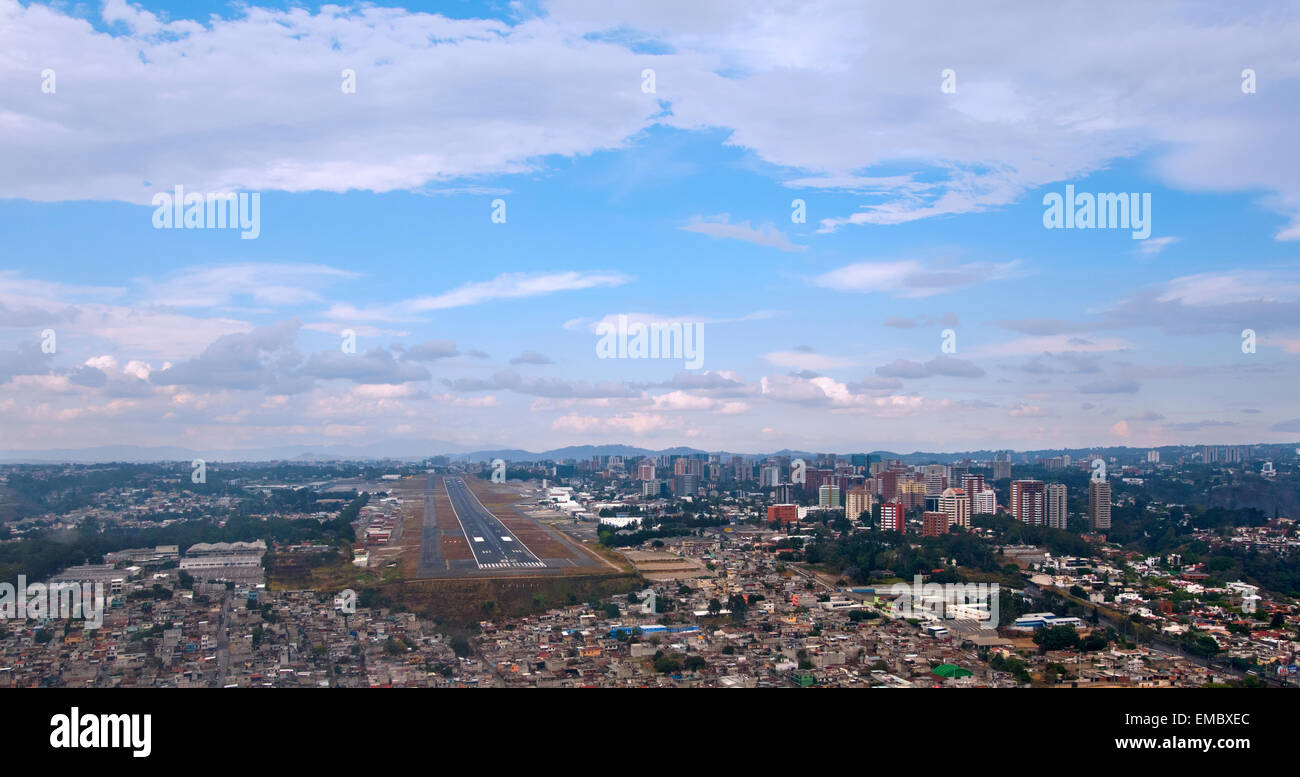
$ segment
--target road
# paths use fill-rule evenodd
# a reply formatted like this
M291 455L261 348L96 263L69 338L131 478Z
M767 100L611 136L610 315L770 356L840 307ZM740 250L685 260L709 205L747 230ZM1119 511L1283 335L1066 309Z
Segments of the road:
M443 480L454 514L460 523L479 569L525 568L530 567L541 568L547 566L525 546L502 522L486 509L460 477L447 476Z

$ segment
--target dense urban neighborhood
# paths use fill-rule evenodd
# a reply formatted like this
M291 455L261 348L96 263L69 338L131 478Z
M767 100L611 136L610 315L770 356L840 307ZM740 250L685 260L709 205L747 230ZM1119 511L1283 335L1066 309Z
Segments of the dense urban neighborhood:
M1197 687L1213 685L1293 685L1300 646L1297 577L1297 456L1278 447L1238 446L971 455L626 453L510 461L498 456L377 462L205 463L202 475L191 463L6 465L0 469L0 687L232 686L687 687ZM441 481L462 479L487 515L500 520L501 539L528 545L537 561L512 567L484 555L482 531L446 499ZM83 590L88 611L102 591L102 613L70 618L24 601L14 587L23 583Z

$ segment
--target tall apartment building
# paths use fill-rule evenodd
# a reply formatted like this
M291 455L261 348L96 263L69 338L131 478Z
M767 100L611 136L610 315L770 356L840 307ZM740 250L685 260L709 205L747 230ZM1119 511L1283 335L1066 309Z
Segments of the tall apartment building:
M1029 525L1038 526L1045 526L1047 521L1046 484L1041 481L1033 480L1016 480L1011 482L1010 505L1012 514L1015 519Z
M1067 487L1060 483L1052 483L1047 486L1048 520L1049 527L1063 530L1067 528Z
M880 531L893 531L901 533L905 532L905 510L901 502L891 501L882 503L881 507L880 526Z
M1011 476L1011 465L1010 461L1002 460L996 460L992 463L993 479L996 480L1009 479Z
M985 514L992 515L997 513L997 502L996 491L990 487L986 487L973 495L972 500L972 514Z
M649 461L644 461L639 465L638 478L643 481L650 481L656 479L656 467L654 463Z
M962 489L948 488L939 497L939 512L945 513L950 519L950 526L959 526L970 529L971 504L970 499Z
M865 488L860 487L849 490L846 494L846 517L852 520L857 520L862 513L866 511L869 519L874 501L874 495Z
M1111 486L1107 481L1092 480L1089 485L1089 513L1093 530L1101 532L1111 529Z
M767 487L776 487L780 482L780 470L778 466L774 465L763 465L760 471L760 475L759 484L760 488Z
M959 480L953 482L953 487L961 488L973 500L974 496L985 490L984 474L963 474Z

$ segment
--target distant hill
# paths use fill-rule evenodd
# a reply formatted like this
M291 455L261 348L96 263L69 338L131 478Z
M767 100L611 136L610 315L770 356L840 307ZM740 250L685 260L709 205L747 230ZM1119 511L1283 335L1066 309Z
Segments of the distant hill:
M682 446L655 450L623 444L569 446L538 452L516 449L492 449L467 452L462 444L431 440L379 442L363 445L288 445L247 449L202 450L175 446L115 445L76 449L54 449L34 451L0 451L0 463L77 463L187 461L292 461L311 462L349 460L388 460L419 461L436 455L445 455L457 460L479 462L499 458L514 462L549 460L582 460L597 456L721 455L724 459L734 456L752 460L775 456L801 457L812 463L821 452L845 457L851 453L868 453L877 457L898 458L906 464L949 463L965 459L984 460L992 459L996 451L985 449L953 453L923 452L900 453L883 450L859 451L803 451L787 449L763 453L712 451ZM1012 452L1012 462L1019 464L1032 463L1041 458L1068 455L1077 460L1093 455L1139 461L1149 448L1121 446L1104 446L1095 448L1053 449ZM1290 458L1300 443L1256 444L1257 451L1264 457ZM1197 450L1201 446L1161 446L1157 448L1165 462Z

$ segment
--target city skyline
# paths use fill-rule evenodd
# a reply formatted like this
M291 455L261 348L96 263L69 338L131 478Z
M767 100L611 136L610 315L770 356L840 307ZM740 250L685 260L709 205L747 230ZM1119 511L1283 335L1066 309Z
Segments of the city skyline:
M803 8L659 4L653 9L573 2L294 9L112 0L91 10L0 0L0 46L18 54L0 62L0 220L9 239L0 282L0 453L132 445L201 451L330 446L531 450L606 444L727 451L834 450L959 451L1291 443L1300 438L1300 415L1287 389L1300 375L1300 155L1295 149L1300 15L1294 9L1100 6L1029 9L1013 24L958 5L921 22L891 8L832 4ZM189 228L164 205L182 193L258 195L241 203L257 229ZM1054 197L1131 195L1130 229L1084 229L1074 218L1047 228ZM639 358L600 343L634 324L679 325L698 352ZM1061 30L1057 46L1025 47L1044 23Z

